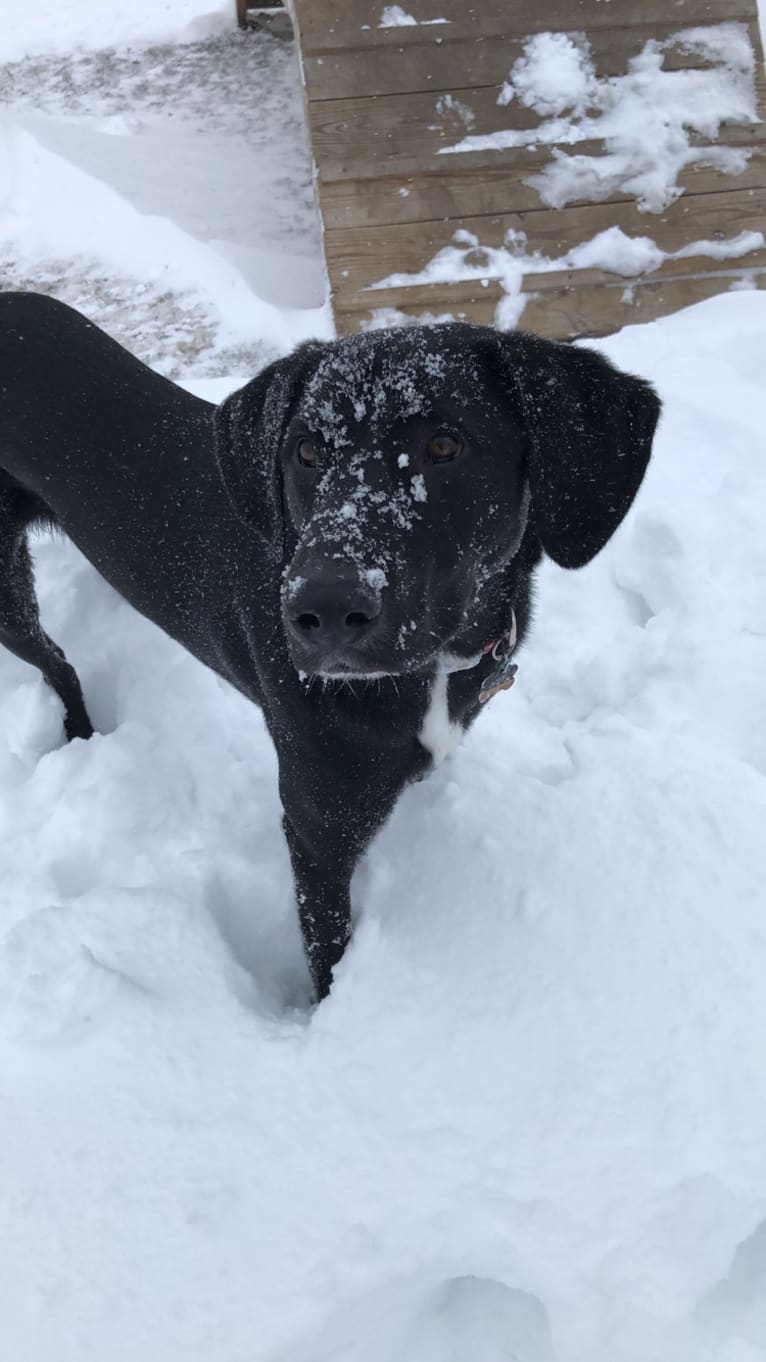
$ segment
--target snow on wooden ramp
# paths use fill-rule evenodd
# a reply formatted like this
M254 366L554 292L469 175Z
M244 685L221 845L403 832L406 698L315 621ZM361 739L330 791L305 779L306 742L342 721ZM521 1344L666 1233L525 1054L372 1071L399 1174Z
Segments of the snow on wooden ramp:
M631 322L649 320L732 287L766 287L766 166L762 53L755 0L556 0L539 7L517 0L411 0L396 6L376 0L293 0L334 310L341 333L399 319L451 316L477 322L524 326L555 337L605 334Z

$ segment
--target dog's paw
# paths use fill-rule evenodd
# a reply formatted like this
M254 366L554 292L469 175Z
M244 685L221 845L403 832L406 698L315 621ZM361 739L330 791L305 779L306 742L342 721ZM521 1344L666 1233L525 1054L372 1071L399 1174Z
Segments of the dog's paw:
M93 736L94 730L86 712L82 710L81 712L71 711L66 711L64 722L65 732L68 742L78 738L86 740Z

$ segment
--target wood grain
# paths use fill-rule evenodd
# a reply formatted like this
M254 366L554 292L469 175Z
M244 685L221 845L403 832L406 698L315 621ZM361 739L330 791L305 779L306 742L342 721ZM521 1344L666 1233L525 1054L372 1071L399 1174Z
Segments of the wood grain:
M619 186L603 202L576 201L559 210L544 206L529 178L549 164L553 148L532 141L540 116L518 105L498 106L498 90L531 33L558 30L587 37L599 76L619 76L649 41L662 42L684 29L733 21L746 25L757 61L759 108L766 108L755 0L552 0L536 7L523 0L406 0L403 7L419 22L395 28L378 27L386 0L295 0L306 101L335 314L340 330L362 327L374 308L396 308L414 315L446 313L491 322L502 292L481 249L501 247L509 231L526 235L526 249L554 261L614 225L631 237L650 237L663 252L673 253L695 241L723 241L746 230L766 232L766 124L723 126L717 144L749 150L747 165L733 177L700 162L679 177L680 197L663 213L643 213ZM718 261L708 255L666 261L653 273L627 279L605 270L557 270L525 277L522 288L533 295L524 309L524 324L549 335L603 334L628 321L653 317L726 288L749 273L759 288L766 277L766 250L759 248L741 259ZM483 279L371 290L371 285L394 274L419 274L459 229L474 234L478 244L472 261L488 266ZM468 134L490 134L511 126L531 137L520 147L440 155ZM705 66L706 62L677 43L663 49L666 70ZM599 156L605 148L597 141L576 145L576 153Z
M507 158L509 164L527 154L524 146L517 149L490 149L479 152L449 152L468 136L487 136L510 129L529 134L532 155L538 161L550 159L553 146L534 146L534 135L542 120L535 112L518 105L498 106L496 86L427 94L414 94L309 102L310 132L321 186L343 179L364 179L392 174L415 175L428 168L452 176L464 166L493 165ZM763 125L724 124L719 139L720 144L741 145L764 138ZM624 71L630 58L640 51L647 36L642 29L642 43L626 49L615 69ZM766 90L766 78L760 73L755 89L761 104ZM581 151L582 144L564 149Z
M464 89L487 87L498 89L506 79L523 46L522 39L483 39L448 42L434 38L429 44L376 47L363 54L345 51L304 59L304 68L310 99L330 101L356 97L389 96L394 94L444 92L460 93ZM593 39L593 44L606 52L601 68L605 76L619 72L616 55L620 48L634 48L630 30L618 30L610 40ZM685 63L668 49L667 69L695 65L688 58ZM664 25L659 30L669 36L678 29ZM609 60L609 50L615 55Z
M527 212L541 208L538 191L525 183L525 178L539 171L545 163L533 153L523 151L512 158L497 160L490 164L482 157L450 174L431 169L410 173L363 180L336 181L323 186L321 191L323 216L326 229L391 225L448 219L461 221L465 218ZM766 184L766 130L762 127L753 132L759 139L743 172L734 176L725 176L703 165L690 166L679 178L679 187L695 195L719 192L724 185L732 189L756 189ZM632 201L624 191L617 189L602 201L615 205ZM582 151L591 155L596 146L583 144ZM574 200L570 207L584 204L582 200ZM653 234L647 221L646 234Z
M762 231L766 225L766 189L758 188L699 195L684 195L661 214L641 214L632 201L621 205L589 204L560 210L538 209L529 212L461 219L458 226L478 238L479 246L470 259L481 265L481 248L502 248L509 231L526 235L526 254L537 252L553 261L616 224L630 237L650 237L663 252L674 252L697 240L725 241L747 230ZM449 220L381 227L328 230L325 235L325 248L332 289L342 296L341 308L368 306L369 295L361 297L371 286L394 274L419 274L440 250L452 244L458 222ZM546 275L539 274L536 287L545 289ZM709 259L709 269L730 264ZM608 276L601 270L599 280Z
M545 0L545 4L526 0L407 0L401 8L418 21L416 25L379 28L385 0L294 0L303 56L342 50L365 51L375 47L416 45L433 39L434 33L447 41L470 37L478 40L510 36L520 37L543 31L593 31L636 25L659 26L668 22L669 9L676 28L758 17L756 0L608 0ZM448 23L432 23L445 18Z
M729 272L695 274L633 283L608 284L601 287L574 286L548 290L529 299L518 323L519 327L556 339L605 336L624 326L653 320L714 296L740 283L742 275L733 269ZM461 296L461 286L445 290L434 285L431 294L405 310L412 321L429 321L444 316L480 325L493 326L500 290L495 286L475 292L470 296ZM336 320L339 335L363 330L372 320L372 311L338 310ZM758 273L752 274L752 287L766 289L766 260Z

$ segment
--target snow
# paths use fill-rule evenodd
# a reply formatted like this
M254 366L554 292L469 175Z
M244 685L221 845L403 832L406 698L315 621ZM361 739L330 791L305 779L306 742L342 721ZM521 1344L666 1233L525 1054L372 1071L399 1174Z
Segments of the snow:
M468 740L431 779L407 792L355 879L356 933L330 998L312 1014L279 821L276 763L258 712L121 602L69 544L45 537L35 547L45 624L78 668L99 734L64 746L59 705L30 669L0 653L0 1163L0 1319L4 1356L32 1362L451 1362L763 1362L766 1357L766 840L766 561L763 414L766 367L766 297L741 289L599 344L618 363L656 382L666 405L649 476L626 523L593 565L572 575L546 565L539 582L537 620L513 690L490 701ZM248 38L273 156L250 129L249 163L235 125L212 126L215 97L193 113L190 71L225 70L243 47L235 34L177 48L184 115L197 130L200 157L224 156L217 192L199 200L193 157L180 153L161 94L140 104L158 50L60 68L81 78L67 92L43 60L12 67L0 225L5 277L62 293L209 398L222 397L266 358L328 323L317 288L318 237L305 207L308 177L282 140L295 134L287 54L265 35ZM307 262L294 294L264 300L251 256L240 269L235 188L248 183L248 232L275 254L271 281ZM186 24L186 9L111 8L109 41L155 40L155 22ZM57 7L56 45L101 42L101 6ZM3 22L20 50L36 47L40 12L16 6ZM97 133L119 149L111 165Z
M734 22L679 31L663 41L650 38L622 76L598 77L586 36L543 32L528 39L497 99L505 107L515 100L542 116L537 128L512 128L486 135L469 135L440 155L519 146L553 145L552 157L540 173L525 180L537 190L543 203L558 208L576 200L601 201L618 191L636 198L639 210L661 212L683 192L677 179L689 165L708 165L729 176L743 172L750 155L747 149L729 147L717 141L723 123L757 123L754 55L746 25ZM666 69L665 57L674 49L707 62L707 66ZM563 148L596 139L603 141L603 151L596 154L573 154Z
M398 5L391 5L385 7L378 25L379 28L410 26L414 26L418 24L418 20Z
M439 17L429 20L420 20L398 5L389 5L384 8L377 28L383 28L425 25L441 25L451 22L445 18Z
M235 32L186 45L78 53L67 59L38 56L7 66L4 87L6 106L0 118L0 259L5 287L40 287L87 311L122 342L172 376L188 371L200 376L252 371L308 335L329 335L330 325L300 90L291 46L265 38L259 42ZM252 89L258 87L260 121L252 116Z
M172 42L188 42L222 32L231 27L233 0L110 0L110 4L99 4L94 0L37 0L34 6L26 6L19 0L10 0L3 8L3 61L11 62L33 55L52 52L68 55L78 47L94 50L136 44L145 45Z
M568 109L575 109L582 114L594 92L595 71L590 60L588 44L559 32L543 32L526 41L523 54L514 65L509 81L505 83L498 98L499 105L507 106L516 96L523 106L530 108L541 114L562 114Z
M485 283L491 279L500 283L504 294L496 309L495 323L505 330L520 324L529 294L522 290L525 277L565 270L599 269L628 277L651 274L667 261L691 257L738 260L766 244L763 232L743 231L731 237L713 241L707 239L691 241L674 252L663 251L651 237L630 237L617 226L612 226L559 256L550 256L527 250L527 233L509 229L502 247L485 246L475 234L463 229L454 233L453 242L439 251L422 270L414 273L395 272L370 286L371 293L387 288L475 279ZM372 309L370 329L403 322L405 315L391 309ZM749 286L755 273L745 265L733 275L732 286ZM449 316L433 320L450 320Z

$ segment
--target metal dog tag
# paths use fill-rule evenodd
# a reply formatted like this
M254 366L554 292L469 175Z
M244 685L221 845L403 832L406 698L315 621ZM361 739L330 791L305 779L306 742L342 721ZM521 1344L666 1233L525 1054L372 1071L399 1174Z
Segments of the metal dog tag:
M479 695L479 703L484 703L500 691L509 689L513 686L518 667L512 660L517 637L515 613L512 613L511 629L499 639L491 649L492 658L498 665L486 680Z
M479 696L480 703L485 703L500 691L509 689L513 686L518 667L512 660L510 652L504 657L499 660L499 665L486 680Z

